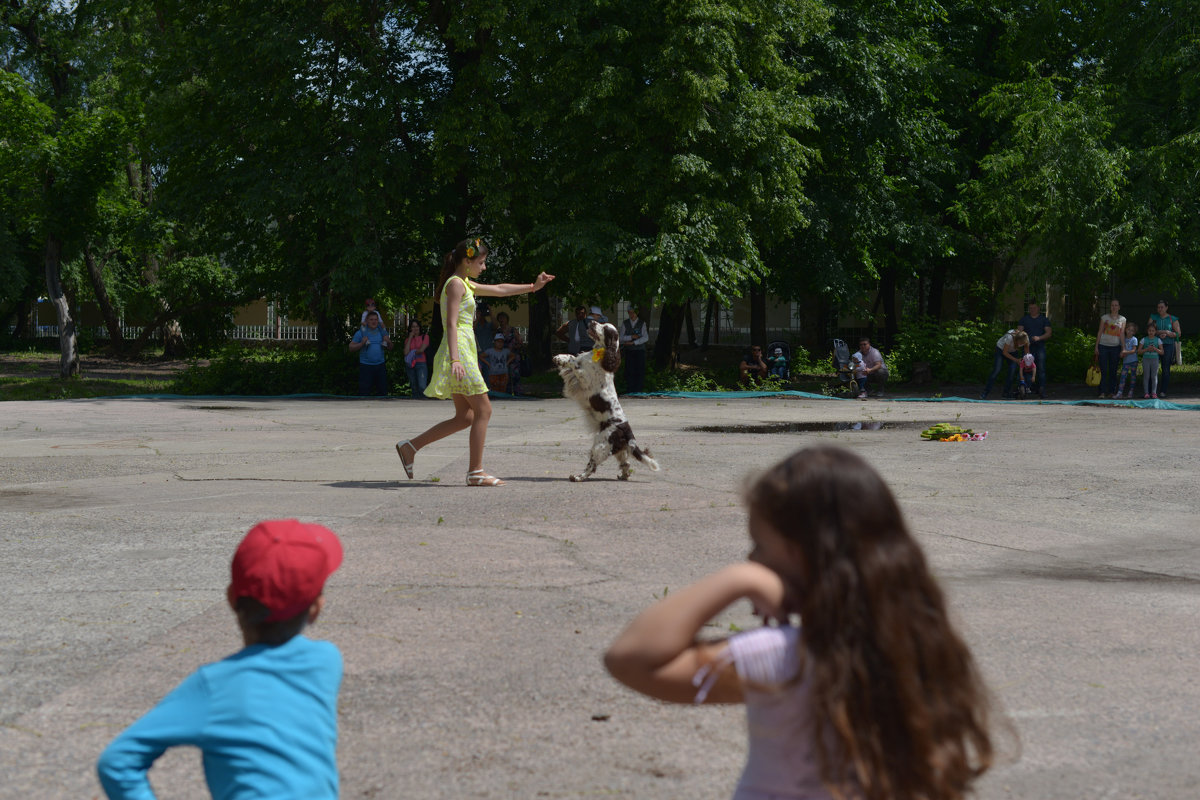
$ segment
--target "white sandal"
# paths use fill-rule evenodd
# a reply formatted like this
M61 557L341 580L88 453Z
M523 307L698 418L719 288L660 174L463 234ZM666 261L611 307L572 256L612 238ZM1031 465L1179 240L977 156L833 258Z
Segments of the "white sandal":
M404 469L409 479L414 478L414 472L413 468L415 461L415 457L417 450L408 439L397 443L395 447ZM413 449L413 460L406 461L403 454L402 449L406 445Z
M466 482L468 486L500 486L505 485L504 481L486 473L482 468L477 470L473 470L467 473Z

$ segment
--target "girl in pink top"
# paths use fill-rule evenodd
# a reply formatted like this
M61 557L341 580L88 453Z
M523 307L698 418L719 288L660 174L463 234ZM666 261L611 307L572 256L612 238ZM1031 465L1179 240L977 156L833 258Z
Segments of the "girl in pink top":
M409 334L405 343L405 365L411 392L413 398L422 398L428 382L428 369L426 351L429 344L429 336L423 333L421 324L418 320L414 319L409 322Z
M852 452L824 445L800 451L768 470L746 493L752 549L747 563L735 564L670 595L635 618L606 653L605 664L615 678L643 694L666 701L740 703L747 707L749 746L747 762L735 792L735 800L850 798L857 800L960 800L992 762L988 696L968 647L949 621L944 597L885 482L866 462ZM764 619L778 624L719 640L697 640L697 634L713 616L744 597ZM793 614L803 622L793 628Z

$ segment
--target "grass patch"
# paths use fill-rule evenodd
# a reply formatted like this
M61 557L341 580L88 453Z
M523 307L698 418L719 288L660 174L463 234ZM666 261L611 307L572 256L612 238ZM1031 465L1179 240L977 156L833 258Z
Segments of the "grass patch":
M32 378L6 377L0 379L0 401L29 401L94 398L127 395L160 394L170 392L170 382L154 380L125 380L78 378L63 379L57 378Z

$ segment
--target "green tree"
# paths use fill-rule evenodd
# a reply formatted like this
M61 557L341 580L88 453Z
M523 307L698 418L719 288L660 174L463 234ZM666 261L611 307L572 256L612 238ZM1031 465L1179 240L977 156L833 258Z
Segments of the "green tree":
M483 218L513 244L515 251L560 275L556 290L611 302L621 297L658 296L672 311L694 295L732 298L765 270L760 253L804 223L803 178L813 154L799 139L813 121L802 91L804 74L784 58L787 50L823 25L822 9L812 2L672 2L665 5L581 0L567 3L534 2L490 28L477 72L489 78L471 103L452 102L446 109L477 121L471 151L477 167L472 175ZM682 317L668 313L657 351L660 364L670 360Z

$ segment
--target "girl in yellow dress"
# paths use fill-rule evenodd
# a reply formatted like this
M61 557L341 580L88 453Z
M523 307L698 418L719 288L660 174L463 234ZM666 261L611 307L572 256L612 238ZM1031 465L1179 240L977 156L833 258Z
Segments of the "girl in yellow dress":
M417 452L428 444L469 427L469 468L467 486L500 486L505 482L484 472L482 461L488 422L492 413L487 384L480 373L473 329L476 296L505 297L537 292L555 277L542 271L532 284L482 284L475 281L486 269L488 249L481 239L475 238L461 242L445 256L439 282L439 300L444 329L444 334L434 360L431 378L425 393L428 397L454 400L455 416L439 423L412 439L398 442L396 448L407 476L413 478L413 464Z

